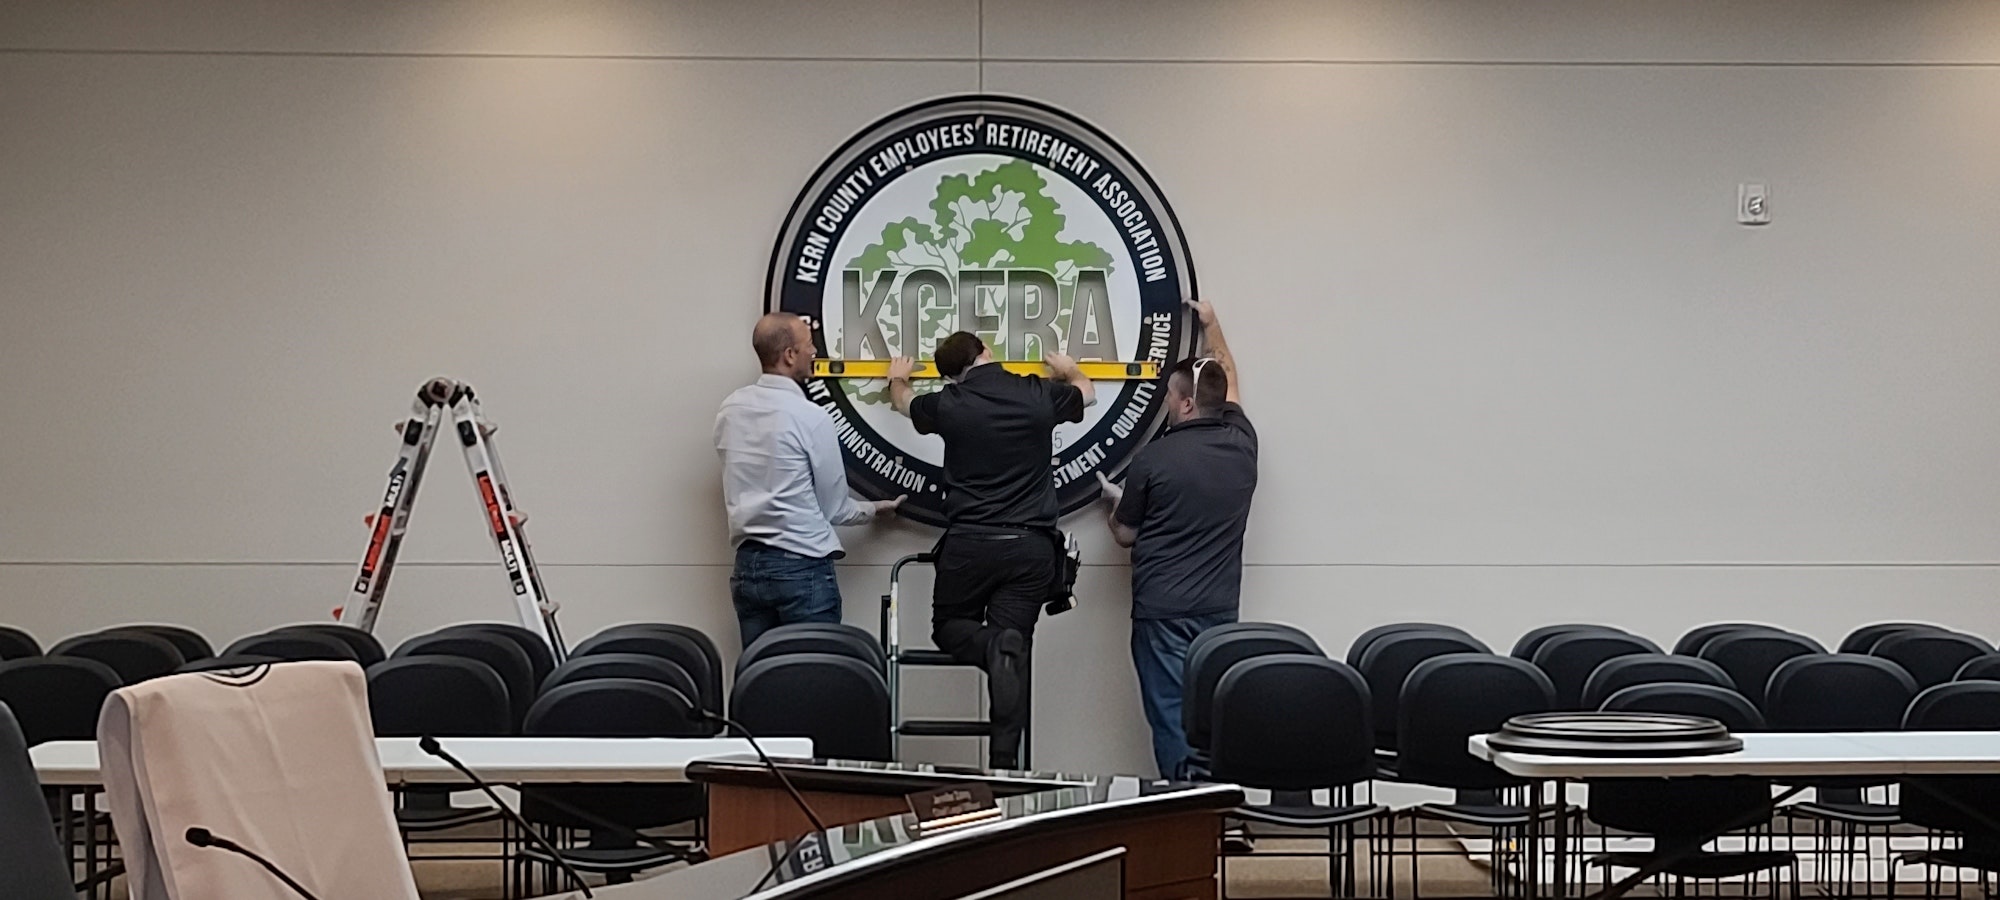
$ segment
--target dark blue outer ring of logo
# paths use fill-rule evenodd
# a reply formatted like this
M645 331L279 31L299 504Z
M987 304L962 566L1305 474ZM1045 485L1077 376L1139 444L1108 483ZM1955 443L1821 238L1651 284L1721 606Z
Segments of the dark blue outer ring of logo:
M1019 124L1052 135L1090 152L1121 183L1153 229L1165 263L1166 277L1150 282L1136 271L1141 297L1139 347L1142 353L1154 341L1153 315L1165 313L1170 322L1164 370L1191 354L1195 342L1194 323L1182 300L1196 294L1195 268L1178 220L1153 179L1124 148L1103 131L1054 106L1022 98L981 94L948 96L907 107L877 121L847 140L816 170L793 203L775 242L765 290L767 311L785 310L824 322L822 307L827 279L841 276L830 259L818 282L798 281L792 267L805 243L815 215L852 169L896 142L942 125L971 121ZM1091 472L1118 475L1134 451L1151 437L1164 421L1164 388L1158 388L1133 412L1140 382L1127 381L1099 395L1106 412L1086 435L1053 454L1052 477L1093 447L1103 448L1103 460L1057 488L1057 502L1065 515L1095 500L1099 489ZM839 410L868 446L920 475L934 490L914 491L869 467L851 447L842 446L849 480L859 494L875 500L910 494L900 513L931 525L944 525L943 469L912 457L869 427L844 392L831 384L830 396L820 401ZM1115 224L1121 218L1091 184L1039 157L982 143L929 153L917 165L970 153L1017 156L1076 184ZM897 175L875 180L853 204L858 210ZM1128 229L1119 232L1135 265L1141 256ZM1137 422L1122 439L1112 430L1122 415ZM845 218L830 238L836 247L849 224ZM820 356L828 354L823 330L815 329Z

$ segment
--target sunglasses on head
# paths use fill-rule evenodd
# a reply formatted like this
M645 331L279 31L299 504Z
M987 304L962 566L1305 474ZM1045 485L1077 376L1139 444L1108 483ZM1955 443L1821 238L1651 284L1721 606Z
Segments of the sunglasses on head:
M1205 368L1217 362L1214 358L1204 357L1196 360L1192 367L1192 383L1190 389L1190 398L1199 398L1199 383Z

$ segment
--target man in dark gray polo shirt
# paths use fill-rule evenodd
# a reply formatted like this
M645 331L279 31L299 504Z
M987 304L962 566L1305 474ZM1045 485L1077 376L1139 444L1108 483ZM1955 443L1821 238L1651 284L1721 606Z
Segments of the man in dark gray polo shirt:
M1258 436L1239 403L1236 369L1213 309L1206 302L1189 301L1200 319L1209 356L1176 364L1167 377L1168 428L1135 455L1124 476L1122 488L1100 478L1112 510L1108 524L1117 543L1132 548L1133 612L1132 650L1161 777L1179 777L1190 751L1182 726L1182 673L1189 644L1203 630L1238 619L1244 537L1257 477Z
M933 359L949 383L939 391L916 397L910 378L913 360L893 359L889 374L892 405L910 418L919 434L938 434L944 441L947 531L939 544L933 604L933 639L940 649L987 671L991 732L988 766L997 769L1016 769L1028 711L1027 699L1034 627L1043 604L1051 599L1061 547L1051 462L1053 429L1060 423L1081 421L1095 397L1093 384L1066 355L1050 352L1043 357L1054 378L1012 374L993 361L990 351L975 334L956 331L938 344Z

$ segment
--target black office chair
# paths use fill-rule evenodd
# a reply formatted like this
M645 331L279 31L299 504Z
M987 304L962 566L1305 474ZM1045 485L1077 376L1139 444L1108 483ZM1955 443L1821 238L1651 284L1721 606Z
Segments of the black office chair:
M139 632L99 632L67 638L49 650L48 656L86 658L102 662L117 672L124 685L131 685L175 672L185 661L180 651L166 639Z
M1676 642L1671 651L1672 655L1691 656L1698 656L1702 647L1715 638L1727 634L1748 631L1763 631L1782 632L1780 628L1768 624L1739 622L1725 622L1699 626L1683 634Z
M1779 666L1769 680L1764 712L1772 730L1790 732L1894 731L1900 728L1906 711L1917 692L1917 683L1900 665L1878 657L1849 654L1814 654L1791 659ZM1815 788L1815 799L1785 807L1788 819L1809 821L1814 826L1816 867L1822 881L1833 883L1826 873L1840 869L1842 889L1853 895L1858 867L1861 883L1871 882L1867 846L1871 838L1888 842L1891 830L1900 820L1895 806L1867 800L1865 790L1888 785L1889 779L1870 777L1804 779L1797 782Z
M471 631L435 633L412 638L398 647L390 658L399 659L414 656L451 656L476 660L489 666L501 679L507 690L513 723L518 731L525 719L529 708L536 700L537 688L530 659L513 641L503 636Z
M632 622L611 626L600 631L597 636L618 635L634 633L662 633L677 634L687 638L700 647L708 658L719 661L720 656L713 641L706 633L695 627L673 623L655 622Z
M480 632L505 638L520 648L530 661L535 684L539 685L545 681L557 664L552 646L539 635L525 627L514 623L485 621L455 624L439 630L439 634L466 631Z
M198 672L222 671L251 668L262 665L269 665L287 661L276 657L242 654L215 656L186 663L176 669L176 674Z
M34 657L0 663L0 702L10 707L30 747L53 740L95 740L99 714L107 695L124 685L117 671L97 660L79 657Z
M50 823L49 806L41 789L22 730L8 707L0 702L0 886L9 900L77 900L78 888L71 883L71 864Z
M694 679L684 668L668 659L643 654L605 653L570 658L555 669L540 687L543 693L567 684L603 678L627 678L650 681L668 685L692 698L699 696L699 688Z
M1384 815L1386 807L1354 802L1352 786L1370 780L1375 773L1367 685L1351 667L1316 654L1260 655L1234 663L1214 688L1211 768L1216 779L1273 792L1269 804L1240 806L1231 816L1242 821L1298 829L1324 830L1328 840L1327 856L1331 896L1356 896L1357 867L1353 845L1357 827ZM1329 790L1329 804L1313 803L1312 791ZM1221 883L1226 893L1228 860L1232 854L1224 854ZM1298 855L1259 852L1260 856Z
M1882 622L1862 626L1854 630L1844 637L1836 651L1841 653L1868 654L1880 639L1891 635L1914 631L1940 631L1945 630L1940 626L1928 623L1908 622Z
M1964 686L1939 685L1923 690L1914 698L1905 714L1903 729L1910 731L2000 731L2000 685L1981 680L1966 682ZM2000 784L2000 778L1987 777L1970 780ZM1992 810L2000 810L2000 803L1983 804ZM2000 825L1992 829L2000 833Z
M203 635L186 627L167 624L133 624L114 627L106 631L111 632L131 631L148 634L164 639L171 643L181 652L184 662L195 662L210 658L216 655L210 643Z
M1461 652L1430 656L1413 667L1401 686L1397 706L1395 777L1401 782L1453 790L1452 803L1428 802L1404 809L1391 819L1390 856L1408 856L1414 894L1419 893L1420 858L1428 854L1419 845L1419 821L1428 820L1486 830L1496 855L1502 857L1489 868L1493 896L1502 896L1509 870L1526 880L1532 896L1534 879L1527 854L1537 817L1518 790L1530 783L1471 756L1466 747L1471 736L1496 731L1514 716L1556 709L1556 691L1546 673L1528 662L1511 656ZM1396 850L1397 838L1407 839L1407 854ZM1542 820L1559 814L1553 807L1541 811ZM1402 833L1398 823L1408 823L1408 833Z
M477 737L506 736L513 733L512 706L503 680L491 667L477 660L443 655L417 655L381 661L367 668L369 710L376 737ZM405 787L396 815L399 827L406 833L444 830L496 819L503 814L493 806L457 807L450 804L451 787Z
M1191 753L1188 762L1189 771L1181 774L1194 779L1207 772L1208 746L1215 688L1230 667L1246 659L1269 654L1296 654L1324 658L1316 644L1309 638L1285 631L1257 630L1238 632L1217 637L1205 643L1198 652L1191 653L1184 664L1182 722ZM1177 777L1170 773L1162 773L1168 777Z
M1190 656L1200 647L1217 638L1232 634L1244 632L1277 632L1292 635L1304 644L1318 648L1317 643L1307 632L1293 625L1269 622L1252 622L1240 621L1213 626L1201 632L1190 641L1187 652ZM1320 655L1326 655L1321 650Z
M1824 648L1810 638L1792 633L1766 630L1745 630L1718 635L1703 646L1697 657L1714 663L1727 672L1738 691L1765 712L1767 719L1771 719L1770 710L1764 704L1767 685L1773 672L1784 662L1798 656L1825 653Z
M1360 661L1368 649L1378 640L1386 636L1408 632L1439 632L1456 635L1467 640L1477 642L1476 638L1469 633L1455 626L1433 623L1406 622L1385 624L1368 629L1356 637L1350 645L1344 658L1346 664L1359 670Z
M1954 676L1954 681L2000 681L2000 653L1994 653L1973 658L1965 662Z
M7 661L43 655L39 644L32 635L21 629L9 626L0 625L0 661Z
M385 660L367 668L370 715L377 737L497 737L512 734L512 707L505 682L489 665L474 659L443 655L415 655Z
M1943 896L1938 882L1939 868L1970 868L1986 873L2000 873L2000 783L2000 776L1950 776L1902 779L1899 795L1902 820L1933 831L1928 849L1901 854L1901 862L1925 864L1927 871L1925 897ZM2000 731L2000 682L1973 680L1938 685L1921 692L1911 703L1902 725L1906 731ZM1957 835L1956 847L1947 835Z
M805 737L813 739L815 757L873 761L893 761L890 702L883 674L870 663L847 655L828 653L785 653L754 662L738 674L729 701L730 715L755 737Z
M696 698L705 709L720 712L726 699L723 690L723 669L712 642L692 629L656 623L637 623L609 629L583 641L571 653L572 658L605 653L637 653L656 656L675 662L695 678L700 694ZM712 734L717 733L716 727L708 724Z
M886 656L880 643L866 631L852 626L823 623L804 623L774 627L761 635L743 652L736 665L736 673L739 678L745 670L758 662L785 654L808 653L827 653L851 657L866 664L886 678L887 668Z
M123 685L123 679L112 667L89 657L34 657L0 663L0 704L10 709L27 747L60 740L94 740L100 712L108 696ZM100 810L95 818L77 815L71 806L44 803L39 816L43 829L51 828L50 815L53 811L59 827L66 836L80 829L93 835L98 828L109 829L109 817ZM119 870L100 868L99 861L110 857L87 852L82 858L87 886L72 888L71 896L86 889L95 897L98 887ZM13 896L4 889L9 884L7 868L0 864L0 895ZM6 858L6 848L0 844L0 859Z
M1769 694L1765 706L1766 719L1774 730L1790 732L1838 732L1895 730L1901 727L1903 716L1919 687L1909 673L1891 660L1855 654L1815 654L1788 660L1773 673L1768 685Z
M1491 653L1485 645L1461 632L1453 631L1402 631L1385 634L1372 641L1356 667L1369 686L1376 746L1379 751L1392 754L1398 747L1397 733L1401 693L1408 675L1420 664L1433 657L1463 653Z
M1525 633L1517 640L1508 654L1514 658L1531 661L1541 645L1551 638L1561 635L1582 632L1599 632L1628 633L1621 629L1611 626L1580 623L1542 625Z
M1606 698L1600 709L1609 712L1647 712L1699 716L1717 720L1734 733L1767 731L1768 726L1764 717L1741 693L1727 686L1698 682L1653 682L1625 687Z
M541 788L523 792L521 812L529 821L558 829L589 831L587 844L561 849L563 859L580 871L604 876L611 883L629 882L637 872L691 858L692 851L643 835L642 831L693 821L706 813L705 795L699 785L607 784ZM574 737L706 737L714 732L694 714L685 697L666 685L637 679L607 678L572 682L549 690L533 703L523 728L524 735ZM525 857L553 864L539 847L524 848ZM619 827L611 828L567 810L579 808Z
M704 692L713 687L716 692L713 702L719 705L723 700L722 691L722 674L725 670L716 644L705 632L691 626L660 622L635 622L613 626L598 633L598 637L633 634L662 634L677 635L691 644L707 661L714 674L712 686L699 673L696 667L686 666L704 685Z
M1919 690L1954 680L1961 668L1973 660L1995 652L1993 646L1980 639L1964 634L1939 630L1928 631L1912 630L1885 635L1873 645L1867 654L1895 662L1914 678Z
M1726 852L1703 848L1667 866L1661 874L1674 880L1672 896L1689 896L1686 881L1748 878L1759 872L1790 869L1792 897L1799 896L1795 854L1772 849L1771 821L1773 804L1770 781L1762 777L1655 779L1598 779L1588 781L1589 817L1601 826L1653 837L1653 849L1640 852L1611 852L1592 858L1591 864L1602 867L1608 886L1612 868L1637 868L1655 863L1660 853L1720 832L1745 832L1745 845L1761 845L1761 849ZM1713 718L1735 733L1765 731L1765 719L1748 699L1728 687L1702 683L1668 682L1633 685L1608 696L1602 708L1607 711L1681 714Z
M283 661L345 661L360 664L360 660L354 648L348 643L333 637L306 631L280 631L244 637L228 645L223 651L222 656L257 656L274 658Z
M355 626L328 622L298 623L279 627L267 633L305 632L333 638L347 644L354 651L356 660L365 668L384 661L387 657L384 647L374 635Z
M1600 664L1585 681L1581 697L1581 708L1587 710L1601 709L1608 698L1627 687L1656 683L1682 683L1707 684L1734 690L1734 683L1720 667L1711 662L1692 657L1660 654L1634 654L1611 658Z
M1543 642L1530 661L1548 675L1557 692L1557 710L1584 710L1582 696L1585 683L1600 665L1610 659L1637 654L1662 655L1660 648L1648 639L1624 633L1600 631L1581 631L1552 636Z

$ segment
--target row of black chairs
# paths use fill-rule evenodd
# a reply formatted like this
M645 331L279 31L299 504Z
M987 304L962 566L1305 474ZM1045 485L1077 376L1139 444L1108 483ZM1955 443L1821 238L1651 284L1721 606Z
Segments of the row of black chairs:
M485 737L513 735L563 737L709 737L718 730L700 711L715 709L720 690L719 658L707 636L681 626L644 623L613 627L584 641L559 665L547 644L527 629L498 623L472 623L413 637L367 668L371 714L378 737ZM565 861L577 869L625 882L637 871L694 857L693 845L650 837L645 833L699 819L705 806L700 788L690 785L593 785L540 788L522 793L521 813L558 845ZM405 834L443 831L499 817L497 808L452 806L444 791L405 791L396 813ZM525 846L521 855L548 865L554 863L537 847Z
M757 736L811 736L820 755L850 759L888 760L890 751L886 672L878 644L865 632L846 626L788 626L770 631L742 655L726 704L721 702L720 665L708 641L679 626L639 624L613 628L580 643L565 662L552 665L536 682L498 632L460 626L411 639L368 670L371 712L379 736L703 737L717 735L724 706L739 729ZM696 849L649 833L695 822L706 812L703 792L695 785L593 785L524 791L523 814L532 823L552 830L566 863L619 882L649 868L692 857ZM407 832L440 831L494 818L497 809L452 807L441 793L408 792L397 814ZM523 857L552 863L540 849L523 847Z
M174 625L123 626L65 640L44 652L31 636L11 628L0 633L0 702L15 704L29 745L51 740L92 738L104 698L119 687L170 674L305 660L351 661L366 668L373 727L379 736L707 737L720 733L724 709L740 731L765 737L810 736L820 756L888 761L893 751L886 659L875 637L847 625L794 625L771 630L742 654L726 697L721 658L712 640L694 628L657 622L612 627L579 643L562 663L538 634L508 623L468 623L413 637L388 652L370 633L332 622L286 626L240 639L216 651L200 634ZM648 833L696 821L706 812L702 790L692 785L592 785L524 791L522 811L529 821L551 832L571 866L618 881L644 869L691 857L696 848ZM427 835L498 819L497 808L453 806L447 789L418 787L402 792L397 815L406 835ZM546 865L553 861L524 844L519 855Z
M1353 665L1326 658L1311 638L1297 629L1263 623L1236 623L1205 632L1192 643L1187 664L1185 722L1199 769L1192 775L1270 791L1271 802L1242 807L1235 816L1249 825L1324 832L1332 893L1351 897L1359 875L1353 846L1358 835L1367 835L1370 884L1393 884L1399 823L1408 823L1412 835L1404 843L1414 878L1417 820L1440 820L1490 829L1494 848L1523 847L1526 828L1536 821L1534 809L1500 796L1503 789L1523 787L1525 783L1469 756L1464 749L1466 736L1491 730L1512 715L1546 710L1554 706L1554 691L1546 675L1525 662L1478 652L1448 653L1416 665L1397 709L1404 739L1399 755L1378 753L1381 713L1376 691ZM1367 784L1381 778L1454 790L1455 800L1394 811L1361 798ZM1491 890L1495 897L1508 894L1507 866L1496 855ZM1327 802L1315 802L1313 791L1328 791Z
M1828 652L1812 638L1757 623L1729 623L1699 627L1681 639L1670 654L1646 638L1606 625L1575 624L1548 626L1526 633L1508 655L1531 663L1552 679L1556 710L1596 710L1613 691L1634 684L1672 680L1714 684L1734 688L1762 710L1774 672L1791 659ZM1361 672L1372 690L1379 744L1388 750L1395 745L1395 720L1400 689L1414 667L1428 658L1448 653L1491 653L1485 644L1457 627L1428 623L1402 623L1365 631L1349 648L1347 662ZM1868 655L1890 662L1907 672L1919 688L1951 681L1970 665L1972 672L2000 672L2000 654L1983 639L1922 623L1886 623L1860 628L1839 646L1842 653Z
M1503 867L1499 847L1534 848L1521 833L1553 816L1576 816L1580 811L1521 801L1528 784L1470 756L1465 741L1523 713L1573 709L1641 710L1709 715L1737 730L1840 731L1939 727L1933 713L1948 697L1963 722L1970 706L1993 703L1992 727L2000 727L2000 684L1970 681L2000 669L1985 642L1928 625L1893 623L1861 629L1831 655L1808 640L1762 624L1707 627L1683 639L1669 655L1650 642L1605 626L1575 625L1536 629L1502 657L1459 628L1419 623L1377 628L1355 640L1345 664L1327 659L1309 634L1273 623L1237 623L1204 632L1189 648L1184 719L1199 775L1274 790L1274 804L1241 810L1243 820L1328 830L1335 890L1353 889L1352 837L1357 827L1377 836L1386 817L1387 840L1370 844L1371 877L1388 879L1395 864L1398 823L1409 823L1408 856L1416 854L1416 820L1430 819L1491 829L1496 856L1494 894L1534 890L1531 880L1504 883L1501 873L1537 874L1540 863L1523 857ZM1594 787L1589 817L1600 826L1668 837L1714 830L1727 810L1769 820L1770 783L1722 778L1688 785L1608 783ZM1866 827L1903 822L1949 828L1938 816L1900 818L1897 808L1862 801L1860 784L1816 782L1817 800L1787 808L1787 814L1837 825L1839 834L1823 829L1821 872L1833 871L1830 849L1842 842L1851 856ZM1766 844L1763 851L1729 856L1699 855L1668 870L1673 878L1732 877L1791 865L1792 856ZM1456 799L1394 812L1352 801L1354 787L1376 778L1452 789ZM1605 854L1595 860L1605 868L1643 863L1643 856ZM1313 805L1304 791L1330 788L1337 803ZM1896 660L1922 658L1920 679Z
M822 755L846 759L885 760L889 755L886 666L879 644L864 631L847 625L791 625L771 630L741 656L727 702L723 703L719 662L711 642L681 626L638 624L617 627L582 642L560 666L547 659L525 663L504 645L528 633L505 633L512 627L458 626L408 640L389 658L368 667L372 706L380 734L407 734L427 726L431 734L460 736L532 733L540 711L589 701L600 706L628 703L638 708L694 703L714 717L689 712L708 736L721 730L715 719L725 709L743 729L760 736L810 736ZM606 717L633 718L610 708ZM636 687L634 681L663 687Z
M544 693L577 682L622 677L667 684L713 714L728 709L754 733L815 737L827 756L885 760L890 753L885 660L879 643L864 631L847 625L799 625L776 629L746 651L737 664L737 688L725 697L721 657L712 640L695 628L665 623L638 623L612 627L580 643L559 672L550 646L531 632L513 624L490 622L457 625L410 639L390 653L368 632L331 622L292 625L238 639L217 653L199 633L171 625L131 625L69 638L44 652L31 636L12 628L0 630L0 702L12 702L31 744L51 740L92 738L102 699L115 688L171 673L300 660L350 660L369 669L375 682L371 699L380 716L403 722L483 720L477 697L496 680L507 702L507 726L496 732L481 724L478 733L517 733L525 724L531 707ZM446 659L471 660L479 667L439 662Z

